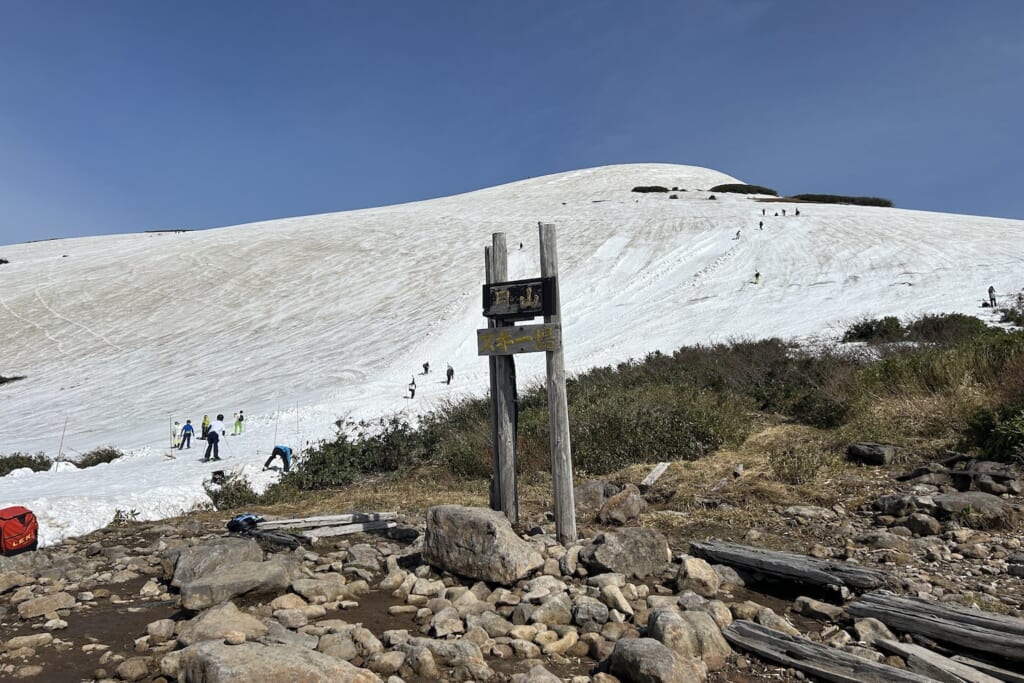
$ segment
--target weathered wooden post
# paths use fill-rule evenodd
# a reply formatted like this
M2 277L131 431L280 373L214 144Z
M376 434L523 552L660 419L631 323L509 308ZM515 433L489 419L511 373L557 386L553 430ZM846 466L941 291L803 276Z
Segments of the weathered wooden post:
M557 540L567 547L577 539L571 450L563 349L560 342L556 348L546 351L546 360L554 507ZM560 327L560 295L557 278L558 264L555 228L554 224L539 224L541 271L542 278L553 278L555 283L552 310L544 319L546 324Z
M495 392L493 402L495 413L495 440L494 447L497 454L498 468L495 472L499 507L512 524L518 522L518 505L516 463L514 448L514 433L515 391L512 360L510 355L495 356ZM492 234L491 261L491 274L494 282L504 282L508 276L505 234L500 232ZM504 321L496 321L497 329L510 324Z
M500 492L500 471L497 444L499 440L497 432L496 406L497 382L496 356L488 356L489 372L489 392L490 398L489 405L492 451L492 474L489 491L489 502L491 510L502 511ZM484 247L485 267L485 282L489 284L495 281L492 274L491 247ZM488 318L488 329L496 327L496 321Z

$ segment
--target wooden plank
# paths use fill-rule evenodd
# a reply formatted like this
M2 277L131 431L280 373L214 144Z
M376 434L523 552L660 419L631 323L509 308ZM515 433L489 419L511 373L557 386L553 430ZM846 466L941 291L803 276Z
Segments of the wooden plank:
M910 670L946 683L1001 683L1000 679L995 678L965 664L957 662L918 645L883 639L879 639L873 644L878 648L888 653L895 654L905 659Z
M712 563L726 564L735 568L761 573L778 578L827 587L831 586L861 589L876 589L892 581L885 573L845 562L818 559L794 553L775 551L732 543L710 541L706 542L690 542L691 553Z
M925 683L933 681L929 677L890 666L869 661L838 649L815 643L807 639L778 632L750 621L740 620L734 622L723 630L723 635L733 645L771 661L809 673L818 678L839 683Z
M669 466L669 462L660 462L655 467L640 483L640 488L646 488L651 486L662 476Z
M876 591L864 595L848 606L849 614L857 618L872 617L877 618L891 628L904 632L923 635L941 642L952 644L959 650L965 649L981 652L1024 663L1024 620L1018 618L927 601L923 599L897 596L888 591Z
M478 355L499 356L523 353L552 351L561 348L561 326L557 324L532 324L528 325L512 325L481 329L477 329L477 341Z
M489 318L508 321L529 319L550 313L553 305L554 282L552 278L533 278L521 280L496 282L489 282L483 286L483 315Z
M291 528L304 528L326 526L350 523L389 520L397 518L397 513L391 512L380 512L378 513L352 513L277 520L269 520L257 523L257 528L265 530Z
M1024 674L1017 673L1003 669L989 663L970 658L962 655L955 655L950 659L965 664L1007 683L1024 683Z
M328 527L324 527L307 530L299 533L299 535L314 541L320 538L346 535L359 532L376 530L395 527L398 523L391 521L382 520L376 521L350 524Z
M492 356L488 358L489 376L489 408L492 461L492 475L489 488L489 500L491 510L502 511L500 482L500 470L497 445L498 440L496 410L497 394L497 358ZM494 281L492 270L491 247L487 246L484 250L485 254L485 282L489 283ZM495 320L487 320L488 328L494 328L497 324Z
M557 540L567 548L577 539L571 449L568 415L564 357L563 351L560 344L557 349L546 351L547 383L555 522ZM560 299L560 283L558 279L558 262L556 232L554 224L539 224L541 272L542 276L553 278L555 283L553 294L553 313L544 318L546 324L560 325L561 316Z

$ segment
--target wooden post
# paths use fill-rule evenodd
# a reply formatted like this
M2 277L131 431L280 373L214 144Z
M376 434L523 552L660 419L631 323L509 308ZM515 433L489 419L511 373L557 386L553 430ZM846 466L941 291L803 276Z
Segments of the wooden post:
M572 464L563 350L561 344L555 351L546 351L547 385L550 420L550 436L555 519L557 540L564 546L568 546L577 540ZM555 226L551 224L539 224L541 272L542 277L557 277L558 265ZM545 323L560 323L560 283L556 282L554 309L553 314L545 317Z
M490 416L492 455L492 477L490 482L489 497L490 509L498 511L503 510L500 495L500 470L498 458L498 442L496 412L497 392L497 374L496 357L488 356L489 372ZM495 282L492 273L491 248L486 246L484 250L485 260L485 282L490 283ZM495 327L495 321L488 319L488 328Z
M495 448L498 463L497 480L501 509L512 524L518 522L518 504L514 431L515 391L512 360L510 356L495 356L495 393L492 400L495 412L496 437ZM491 259L491 276L494 282L502 282L508 280L507 255L505 234L500 232L492 234ZM509 323L499 322L497 326L503 326Z

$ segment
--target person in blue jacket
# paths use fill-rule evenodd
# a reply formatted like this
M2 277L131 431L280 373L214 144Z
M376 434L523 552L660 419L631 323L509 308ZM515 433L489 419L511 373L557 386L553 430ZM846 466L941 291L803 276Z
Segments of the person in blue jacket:
M292 454L291 448L281 445L276 445L273 449L270 456L264 464L263 469L265 470L269 468L271 463L276 457L280 457L282 459L284 472L289 473Z
M180 442L178 448L180 450L186 447L190 449L191 447L191 439L194 433L194 428L191 424L191 420L186 420L186 424L181 428L180 437Z

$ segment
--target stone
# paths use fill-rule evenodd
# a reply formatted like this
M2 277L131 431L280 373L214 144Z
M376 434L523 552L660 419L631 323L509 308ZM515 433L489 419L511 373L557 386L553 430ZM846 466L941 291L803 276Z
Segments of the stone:
M592 542L584 547L580 554L580 559L591 572L614 572L641 579L651 576L659 576L666 568L671 559L671 553L665 536L656 530L636 527L628 527L620 529L608 531L595 537Z
M430 621L430 627L436 638L443 638L451 635L462 634L465 630L464 623L460 617L458 611L453 607L446 607L433 616Z
M432 565L455 574L503 585L511 585L543 566L544 559L531 544L518 537L503 514L494 510L453 505L434 506L428 510L422 552L423 558Z
M888 494L881 496L872 503L873 509L880 514L895 517L903 517L912 514L917 509L912 497L895 494Z
M145 657L133 657L127 659L119 664L115 670L117 674L122 680L129 681L138 681L147 677L149 673L149 658Z
M246 561L221 567L217 572L204 574L198 578L180 584L182 606L191 610L201 610L247 594L257 594L281 592L291 584L291 576L285 563L276 559L265 562Z
M269 605L273 610L288 609L300 609L307 606L307 602L301 596L294 593L290 593L280 596L271 601Z
M217 641L206 641L188 647L178 653L178 681L202 681L206 683L226 683L230 681L273 681L341 683L382 683L381 678L373 672L355 667L346 661L304 648L284 645L267 645L251 642L230 646Z
M720 586L720 579L718 575L708 562L702 559L688 556L684 556L676 575L676 582L677 590L681 592L690 590L701 596L709 598L716 596Z
M931 496L938 511L948 516L961 515L975 516L984 524L995 524L1006 521L1008 511L1003 500L994 495L978 491L968 491L964 492L939 494Z
M376 673L385 676L390 676L398 672L405 662L405 653L398 651L388 651L379 653L372 656L367 663L367 668Z
M381 567L382 557L379 551L371 545L364 543L351 545L348 549L348 559L345 565L346 569L353 567L365 569L373 573L377 573L381 571Z
M567 625L571 623L572 619L572 602L568 595L564 593L559 593L548 598L539 606L532 613L529 620L534 623L543 623L549 625Z
M177 641L185 647L201 641L210 640L222 640L229 631L239 631L243 633L251 640L259 638L267 633L268 627L259 619L249 614L241 612L232 602L227 602L209 609L180 627Z
M599 600L589 597L583 596L576 601L572 609L572 623L576 624L583 633L599 632L601 628L609 619L609 608Z
M816 600L806 596L802 596L797 598L794 604L794 608L796 612L804 616L825 621L837 621L843 616L843 608Z
M574 487L574 500L577 518L581 521L593 521L607 499L613 496L618 492L618 488L613 484L602 480L589 480Z
M875 618L863 618L855 621L854 630L859 641L868 645L873 645L875 641L880 639L889 640L897 640L896 636L892 633L884 623Z
M628 483L621 491L606 500L601 507L597 517L599 522L606 524L613 524L621 526L637 520L642 512L647 509L647 503L636 486Z
M608 672L618 677L623 681L641 683L690 683L707 681L707 671L705 665L698 660L686 659L653 638L635 638L618 640L608 659Z
M612 610L616 610L622 614L633 615L634 611L632 606L623 594L622 589L613 584L606 584L600 590L600 599Z
M288 629L298 629L308 624L310 621L302 609L293 608L287 609L278 609L273 612L274 618L283 626Z
M332 657L347 661L353 659L359 655L358 649L351 636L351 631L342 633L328 633L320 636L316 650Z
M567 630L563 636L543 646L542 651L546 656L557 655L564 655L570 649L576 645L578 641L578 633L574 630Z
M710 600L704 604L701 608L709 614L720 630L730 625L733 621L732 613L729 608L724 602L717 600Z
M871 442L859 442L848 445L846 454L849 461L874 466L885 466L893 464L899 449L896 445L882 444Z
M522 683L561 683L562 679L550 672L541 665L538 664L531 667L522 681Z
M794 636L801 636L800 632L786 619L776 613L771 609L763 606L758 612L756 618L757 623L774 630Z
M4 649L10 652L16 650L23 648L38 648L51 644L54 639L52 634L48 633L40 633L13 637L4 644Z
M35 582L33 578L20 572L14 571L5 571L0 574L0 594L4 594L14 588L29 585Z
M940 534L942 530L942 526L940 522L932 516L922 513L914 513L905 520L904 525L914 534L918 536L932 536Z
M307 601L316 601L318 598L330 603L349 596L349 591L344 578L338 574L325 574L312 578L300 578L293 581L291 587L301 598Z
M63 609L68 609L76 605L75 597L64 591L56 593L26 600L18 605L18 614L23 619L32 619L48 613Z
M684 658L700 657L710 671L716 671L724 668L732 651L722 635L719 628L707 612L697 611L680 613L672 610L653 610L648 618L648 634Z
M247 641L246 633L236 630L232 630L225 633L224 638L225 643L229 645L239 645Z
M245 562L259 562L263 560L263 553L257 542L251 538L223 537L205 541L180 551L174 569L171 585L179 588L183 585L211 573L217 573L225 568Z
M147 624L147 632L151 642L157 644L165 642L171 639L174 635L175 623L172 619L162 619Z

